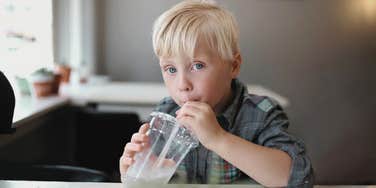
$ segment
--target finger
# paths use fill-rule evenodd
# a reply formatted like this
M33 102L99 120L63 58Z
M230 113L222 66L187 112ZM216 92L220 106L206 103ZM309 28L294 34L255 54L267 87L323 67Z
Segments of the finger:
M200 109L202 105L201 106L201 102L193 101L187 101L182 107L182 108L185 107L193 108Z
M165 167L172 167L176 165L176 162L172 159L164 159L162 163L162 166Z
M125 174L128 167L129 166L125 165L123 161L124 157L122 157L124 156L120 157L119 162L119 170L121 175L124 175Z
M127 157L133 158L136 153L136 151L134 151L126 149L126 151L125 149L122 155L122 156Z
M177 118L184 116L189 116L194 117L195 115L200 113L200 109L191 105L184 105L180 110L178 116L177 114Z
M141 145L143 144L134 143L128 142L130 143L127 143L125 147L125 151L130 151L139 152L141 151L143 146Z
M200 112L207 113L215 110L208 104L204 102L193 101L189 101L187 104L187 106L191 106L200 110Z
M135 160L131 158L129 158L122 156L119 161L119 169L121 174L124 175L125 175L126 172L131 165L135 163Z
M148 136L146 134L140 133L136 133L132 135L131 142L133 143L137 143L148 142Z
M135 163L135 160L131 158L128 158L124 156L122 156L119 161L119 169L121 174L124 175L125 175L126 172L129 167L130 166Z
M188 116L182 116L178 118L177 119L179 124L180 124L189 130L193 132L194 132L194 131L191 125L195 123L193 123L194 121L194 117Z
M134 144L137 144L142 145L138 143L134 143L128 142L124 147L123 151L122 156L132 156L134 155L136 151L135 152L133 148L135 147Z
M203 108L210 107L210 105L204 102L196 101L187 101L184 105L192 106L198 108Z
M148 130L150 126L149 123L145 123L140 127L139 132L140 133L141 133L145 134Z
M201 102L193 101L187 101L187 102L183 104L181 108L174 113L177 115L178 115L182 109L182 108L186 107L195 108L199 108L198 105L199 107Z
M124 157L123 160L123 164L125 167L129 167L131 165L135 162L135 159L128 157Z

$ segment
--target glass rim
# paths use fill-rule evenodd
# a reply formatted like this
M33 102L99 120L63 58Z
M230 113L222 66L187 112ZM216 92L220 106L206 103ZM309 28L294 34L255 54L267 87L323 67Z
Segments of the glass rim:
M155 111L154 111L149 115L153 117L159 116L157 117L161 117L166 120L170 121L174 123L174 125L179 125L179 124L176 119L176 118L169 114L161 112Z
M153 111L150 115L150 116L155 117L160 117L164 119L173 123L172 125L174 126L178 126L180 130L181 129L185 131L190 135L190 143L191 141L193 145L192 146L196 148L199 142L199 141L195 135L194 135L192 131L183 126L182 126L177 122L176 118L169 114L163 112Z

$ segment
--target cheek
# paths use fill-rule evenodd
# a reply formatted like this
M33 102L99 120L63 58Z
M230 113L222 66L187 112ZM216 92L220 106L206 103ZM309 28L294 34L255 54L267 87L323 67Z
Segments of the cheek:
M180 106L181 104L177 103L180 101L176 100L179 98L177 98L178 94L178 90L175 84L174 80L168 77L165 76L163 77L165 85L168 91L170 98L171 96L173 100Z
M218 90L222 88L218 87L218 85L219 85L217 81L213 80L204 80L206 81L202 81L196 89L197 89L201 96L203 101L206 102L212 106L217 102L218 98Z
M171 79L167 76L163 75L164 84L168 90L169 93L172 94L171 92L173 92L174 85L173 84L173 80Z
M231 88L231 76L230 78L228 74L210 74L210 76L208 76L203 79L199 82L198 83L200 89L199 90L200 95L201 93L202 100L203 100L211 106L213 107L217 105L222 99L223 95L226 91L226 90Z

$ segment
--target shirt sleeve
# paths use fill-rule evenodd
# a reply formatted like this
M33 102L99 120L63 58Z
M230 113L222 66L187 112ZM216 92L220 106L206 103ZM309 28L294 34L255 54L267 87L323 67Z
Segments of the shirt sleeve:
M287 131L289 124L288 118L279 105L273 105L273 108L268 109L267 114L265 117L265 123L259 134L257 138L257 144L264 146L281 150L287 153L291 157L292 161L292 165L290 171L290 175L288 183L288 187L313 187L314 177L312 166L309 158L306 153L305 145L304 145L303 141L289 134Z

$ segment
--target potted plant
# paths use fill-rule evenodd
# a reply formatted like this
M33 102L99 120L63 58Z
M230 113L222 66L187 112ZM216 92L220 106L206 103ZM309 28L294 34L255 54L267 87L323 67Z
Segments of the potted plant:
M60 62L62 63L58 63L57 62L55 71L56 73L61 75L61 77L60 81L64 83L69 83L71 71L71 67L67 64L64 62Z
M55 78L53 71L51 71L45 68L42 68L37 70L31 74L30 80L33 86L35 93L37 97L42 97L51 95L55 93L56 88L55 83L56 83Z

